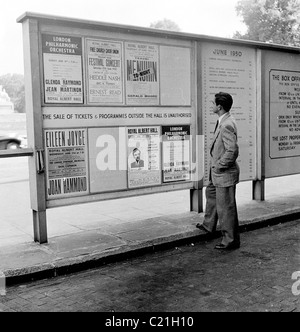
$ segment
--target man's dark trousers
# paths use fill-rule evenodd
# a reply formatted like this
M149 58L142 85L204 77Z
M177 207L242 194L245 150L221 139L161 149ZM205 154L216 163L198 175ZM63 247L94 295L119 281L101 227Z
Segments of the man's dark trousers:
M210 181L206 189L206 206L205 217L203 225L208 231L213 232L216 230L218 219L220 224L220 228L223 236L222 243L226 246L230 244L240 244L239 226L238 217L237 207L236 202L236 185L228 187L215 187L211 181Z

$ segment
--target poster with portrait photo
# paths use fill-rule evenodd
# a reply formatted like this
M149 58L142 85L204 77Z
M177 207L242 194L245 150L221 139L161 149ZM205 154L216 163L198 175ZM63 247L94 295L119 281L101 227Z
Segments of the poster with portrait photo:
M161 184L161 166L160 131L160 127L136 127L127 129L128 143L128 188L136 188L159 185Z

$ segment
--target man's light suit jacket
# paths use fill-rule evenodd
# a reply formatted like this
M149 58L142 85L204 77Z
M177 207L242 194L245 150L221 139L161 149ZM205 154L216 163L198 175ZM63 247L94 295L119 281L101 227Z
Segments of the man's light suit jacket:
M210 162L211 172L210 176L214 186L219 187L229 187L237 184L239 181L240 168L236 160L237 160L239 154L239 150L237 134L237 126L235 120L231 114L227 113L222 119L214 135L210 150L211 159Z

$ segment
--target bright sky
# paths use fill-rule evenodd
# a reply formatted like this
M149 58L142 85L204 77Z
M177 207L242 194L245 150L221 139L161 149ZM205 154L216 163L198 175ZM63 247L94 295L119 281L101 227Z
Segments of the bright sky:
M26 12L31 12L104 22L123 24L144 27L149 27L151 23L165 18L174 21L180 27L182 32L201 34L222 37L231 37L235 31L245 31L245 28L240 19L236 14L235 8L238 0L50 0L1 0L0 23L0 42L1 46L0 59L0 75L11 73L23 73L23 55L22 32L22 24L16 23L16 19Z

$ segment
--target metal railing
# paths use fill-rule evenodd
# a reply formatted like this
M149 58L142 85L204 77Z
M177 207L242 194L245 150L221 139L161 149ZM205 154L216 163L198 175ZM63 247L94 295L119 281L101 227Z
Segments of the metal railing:
M3 158L24 157L33 156L34 154L34 153L33 149L29 148L26 148L24 149L10 150L0 151L0 159Z

